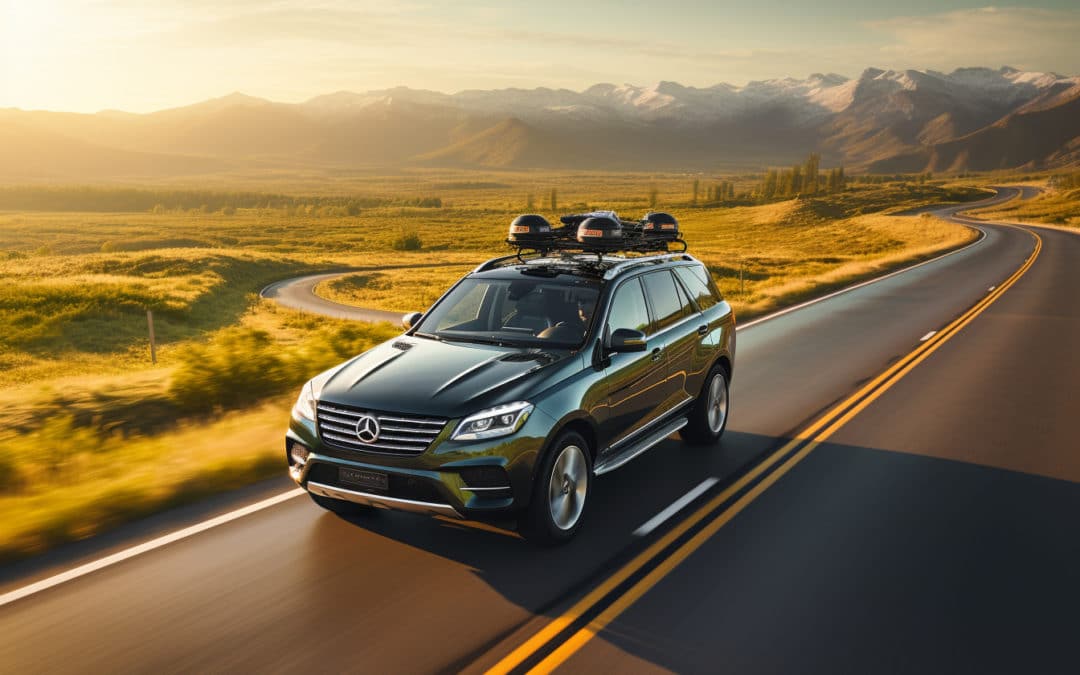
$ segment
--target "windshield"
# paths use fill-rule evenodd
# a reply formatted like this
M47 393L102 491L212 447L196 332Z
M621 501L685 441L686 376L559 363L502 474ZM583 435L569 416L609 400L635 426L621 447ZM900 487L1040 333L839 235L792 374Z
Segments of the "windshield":
M598 281L589 279L573 278L535 278L523 277L518 279L493 279L467 278L459 284L426 315L417 327L416 334L451 340L526 346L580 347L583 343L595 311L599 293Z

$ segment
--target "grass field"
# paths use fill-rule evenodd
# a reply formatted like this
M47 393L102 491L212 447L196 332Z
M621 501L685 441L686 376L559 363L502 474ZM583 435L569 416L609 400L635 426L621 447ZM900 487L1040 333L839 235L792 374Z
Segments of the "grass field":
M1080 227L1080 187L1069 189L1050 189L1038 196L1028 200L1007 203L995 208L974 210L973 215L990 219L1025 222L1036 224L1050 224L1059 226Z
M0 447L0 560L33 553L183 501L247 483L282 470L282 431L295 389L308 377L399 332L397 326L347 323L286 310L258 297L259 288L277 279L338 269L362 270L320 288L328 296L362 305L400 310L423 309L476 261L504 252L505 227L533 195L535 210L546 213L552 187L559 191L559 212L610 206L633 218L648 209L649 191L658 190L659 206L677 212L693 251L708 264L742 319L970 241L971 231L927 217L892 217L886 213L928 203L975 198L979 191L903 184L861 186L838 195L755 206L700 207L691 203L691 177L680 175L433 174L353 178L347 186L370 203L351 216L338 207L242 208L228 213L154 208L154 212L104 213L27 211L0 213ZM149 363L146 319L146 309L154 311L159 363ZM401 205L431 199L438 196L438 208ZM320 184L319 194L334 194L334 184Z

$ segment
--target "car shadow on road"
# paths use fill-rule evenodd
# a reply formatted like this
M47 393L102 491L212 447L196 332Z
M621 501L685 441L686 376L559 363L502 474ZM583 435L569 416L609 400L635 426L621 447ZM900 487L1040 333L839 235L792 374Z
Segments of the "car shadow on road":
M346 518L327 514L313 531L308 543L316 548L345 546L343 539L355 535L357 547L370 542L369 535L417 549L466 566L490 588L517 605L535 613L543 613L582 588L600 580L644 546L649 539L635 536L633 531L709 477L719 478L721 486L750 467L770 450L782 444L782 440L758 435L729 432L719 447L688 446L673 437L620 470L595 479L586 518L575 540L557 547L541 547L518 537L513 520L478 525L387 511Z
M907 670L1026 670L1029 658L1049 667L1066 662L1080 596L1080 542L1074 520L1080 509L1080 486L1070 482L931 457L825 443L772 486L596 638L593 647L606 660L619 653L640 665L644 661L678 672L708 670L721 660L736 672L872 672L887 664L912 664ZM589 520L574 541L557 548L540 548L513 536L405 514L385 513L347 520L327 515L313 533L313 545L325 537L340 546L344 535L368 542L357 530L464 565L488 589L533 615L555 615L566 603L601 582L650 542L631 534L639 525L709 475L722 479L696 506L754 466L785 439L732 432L720 448L694 448L670 440L625 468L596 482ZM461 601L462 587L449 592L447 601L484 606L483 598ZM590 670L599 663L584 661L571 667ZM685 508L668 526L694 511ZM440 611L435 601L425 611Z

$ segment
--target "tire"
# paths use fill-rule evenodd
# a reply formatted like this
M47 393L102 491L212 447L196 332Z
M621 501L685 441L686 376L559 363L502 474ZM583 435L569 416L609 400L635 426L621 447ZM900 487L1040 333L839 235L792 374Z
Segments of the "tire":
M553 545L563 543L573 538L583 522L589 495L592 487L592 459L589 445L581 435L570 430L560 435L545 456L537 470L530 505L522 515L519 530L526 539L542 545Z
M309 495L315 504L327 510L339 515L346 516L352 516L370 514L377 510L373 507L342 500L334 499L309 493Z
M680 436L686 441L692 444L705 445L715 444L723 434L730 414L730 400L728 378L724 369L718 364L714 364L704 381L701 392L692 407L688 419L688 423L680 432Z

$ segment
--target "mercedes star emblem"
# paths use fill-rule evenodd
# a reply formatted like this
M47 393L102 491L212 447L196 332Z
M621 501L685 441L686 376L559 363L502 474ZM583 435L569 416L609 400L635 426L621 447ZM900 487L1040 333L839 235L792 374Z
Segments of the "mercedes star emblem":
M356 435L361 442L370 444L376 441L379 437L380 429L377 419L373 416L369 415L363 415L357 421L355 431Z

